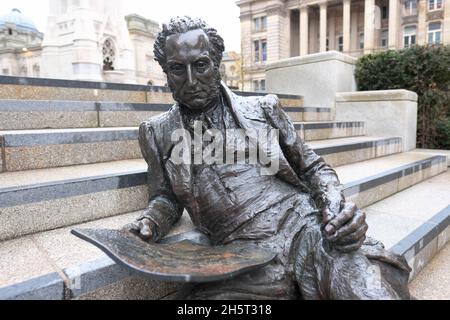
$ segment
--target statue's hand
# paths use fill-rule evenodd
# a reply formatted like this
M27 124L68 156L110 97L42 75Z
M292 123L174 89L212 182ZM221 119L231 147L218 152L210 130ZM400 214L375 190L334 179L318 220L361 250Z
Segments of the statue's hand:
M354 203L348 202L343 207L342 211L337 215L333 216L328 212L324 212L324 231L325 237L332 246L334 248L342 252L346 252L346 253L358 250L364 242L368 228L366 221L366 216L364 212L357 208L357 207Z
M153 241L153 237L154 235L152 230L154 230L154 225L152 221L146 218L143 219L132 223L124 227L124 229L133 233L137 235L142 239L149 242Z

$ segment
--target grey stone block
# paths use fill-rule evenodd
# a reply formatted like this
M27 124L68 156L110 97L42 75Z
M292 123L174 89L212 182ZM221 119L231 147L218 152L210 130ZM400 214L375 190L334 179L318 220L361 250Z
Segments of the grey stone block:
M0 300L64 300L64 280L56 273L52 273L47 275L43 276L17 284L1 288L0 289Z

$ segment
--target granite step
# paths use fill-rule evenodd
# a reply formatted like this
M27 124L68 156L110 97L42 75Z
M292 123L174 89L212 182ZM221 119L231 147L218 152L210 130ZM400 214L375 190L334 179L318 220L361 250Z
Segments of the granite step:
M33 100L41 100L46 101L50 100L75 101L93 101L100 102L105 101L131 103L162 103L173 104L173 99L169 87L153 86L129 84L98 82L56 79L34 78L7 76L0 76L0 83L2 89L0 92L0 99ZM299 107L303 106L303 97L298 95L278 94L282 105L286 107ZM256 92L241 92L235 91L236 94L244 96L263 96L267 94Z
M20 130L43 129L88 128L105 127L133 127L152 117L167 111L172 107L173 103L169 101L168 103L163 100L155 99L154 103L134 103L103 101L80 101L58 100L0 100L0 130ZM284 107L284 109L293 121L312 121L331 120L331 109L327 108L311 108L298 106L298 102L296 107L291 105Z
M345 165L390 155L402 152L403 150L402 138L398 137L349 137L345 138L328 139L313 141L307 143L316 153L324 158L327 163L334 167Z
M3 171L8 172L47 168L121 160L140 158L141 154L138 142L138 128L94 128L72 129L53 129L10 131L0 131L0 139L3 150L2 163Z
M138 142L138 127L124 127L122 128L99 128L65 129L19 130L11 131L0 131L0 146L1 150L0 171L9 172L57 167L141 158L141 153ZM401 138L391 137L384 138L368 137L349 137L343 138L312 141L310 145L332 165L336 166L400 152L402 151L402 143ZM317 127L320 133L322 125L318 124L311 125L304 123L304 128L312 128ZM313 129L304 131L306 135L314 136ZM347 129L333 131L347 132ZM334 126L331 122L325 126ZM332 134L333 129L327 131Z
M366 130L365 123L360 121L349 121L345 122L337 121L323 121L321 122L298 122L294 123L295 127L297 130L301 138L306 141L311 141L329 139L342 138L349 137L366 136Z
M172 296L179 288L178 284L153 281L134 275L116 264L102 252L91 245L71 235L70 231L74 228L119 228L128 223L140 214L140 211L102 219L88 223L39 233L0 243L0 299L162 299ZM450 210L448 194L450 194L450 172L439 175L366 208L370 228L369 234L384 242L387 249L404 255L412 266L428 261L423 259L425 252L436 251L438 247L443 248L450 238ZM168 237L183 237L194 229L189 219L185 214ZM435 200L432 204L427 204L431 194Z
M413 280L441 249L443 249L450 239L450 171L445 172L395 194L394 195L365 208L368 217L369 229L368 234L382 241L391 251L405 256L413 271L409 280Z
M0 174L0 240L16 238L25 235L116 215L146 208L148 199L146 163L142 160L126 160L107 163ZM407 157L402 154L361 163L359 169L352 171L345 167L336 169L345 188L346 195L361 206L372 203L445 170L446 158L441 156L408 153ZM383 166L383 161L390 164Z
M447 244L428 264L416 277L411 283L410 286L411 294L419 300L450 300L450 273L448 272L450 269L450 244Z

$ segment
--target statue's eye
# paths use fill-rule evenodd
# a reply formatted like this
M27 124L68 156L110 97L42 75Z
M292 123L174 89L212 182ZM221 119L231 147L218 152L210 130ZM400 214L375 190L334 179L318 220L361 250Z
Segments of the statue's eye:
M207 62L203 61L197 61L195 65L197 70L201 71L205 71L209 65Z
M175 73L182 73L185 69L185 67L181 64L171 64L170 66L170 70Z

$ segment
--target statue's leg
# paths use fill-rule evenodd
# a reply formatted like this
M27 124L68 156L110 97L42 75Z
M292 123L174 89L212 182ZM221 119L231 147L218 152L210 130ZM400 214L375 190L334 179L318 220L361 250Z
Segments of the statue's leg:
M371 254L363 249L350 253L343 253L331 248L323 238L318 219L311 216L307 224L300 234L296 243L293 248L295 276L304 299L409 299L408 282L409 271L407 267L403 267L401 259L384 250L381 245L375 249L371 249ZM384 259L377 260L375 252Z

